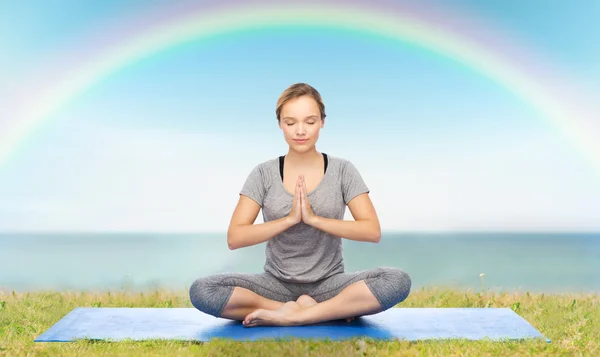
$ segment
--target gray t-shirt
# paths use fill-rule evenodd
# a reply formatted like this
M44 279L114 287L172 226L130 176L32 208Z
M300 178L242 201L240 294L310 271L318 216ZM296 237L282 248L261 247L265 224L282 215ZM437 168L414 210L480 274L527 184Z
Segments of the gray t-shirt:
M342 241L340 237L332 235L300 222L266 242L266 261L263 269L286 282L305 283L314 282L344 271L342 252ZM324 177L315 189L307 195L313 211L317 216L343 220L347 203L356 196L370 191L355 166L348 160L327 155L328 163ZM264 223L287 216L291 211L293 196L283 185L279 169L279 157L257 165L251 172L246 180L240 193L254 200L262 207Z

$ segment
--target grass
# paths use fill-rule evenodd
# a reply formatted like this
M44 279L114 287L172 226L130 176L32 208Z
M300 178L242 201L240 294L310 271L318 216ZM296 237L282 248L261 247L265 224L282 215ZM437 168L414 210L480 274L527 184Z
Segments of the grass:
M400 354L408 356L541 356L554 355L576 356L585 355L593 356L600 355L600 297L595 294L560 294L553 295L522 292L505 293L437 288L428 288L415 291L398 307L510 307L553 342L549 343L537 340L500 342L486 341L382 341L359 338L345 341L311 340L239 342L220 339L207 342L159 341L135 341L113 342L84 340L68 343L36 343L32 341L76 307L192 307L188 300L187 291L107 292L98 293L90 292L0 292L0 355L15 356L39 355L44 356L121 355L138 355L169 356L178 355L211 356L230 355L253 356L271 355L302 356L396 356Z

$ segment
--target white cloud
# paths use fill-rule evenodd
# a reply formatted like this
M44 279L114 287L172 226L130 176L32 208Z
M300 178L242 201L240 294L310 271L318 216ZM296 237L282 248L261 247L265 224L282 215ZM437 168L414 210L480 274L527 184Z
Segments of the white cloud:
M0 191L0 230L37 230L104 231L108 230L181 232L190 231L225 231L238 199L238 193L249 172L260 160L275 156L274 152L284 152L287 148L281 138L249 144L229 134L206 134L174 130L128 129L103 126L80 125L71 129L78 134L38 156L40 162L63 158L53 171L38 171L54 184L36 189L34 180L26 184L35 193L26 197L9 195L16 188ZM434 150L409 156L407 146L376 155L375 150L353 145L340 145L324 136L320 150L350 159L358 168L372 191L371 196L380 218L383 230L419 230L518 229L600 229L600 185L590 173L581 170L583 165L565 154L546 139L533 142L528 138L505 147L491 147L474 155L466 151L444 152L442 158ZM30 173L35 173L42 166L32 164ZM353 219L348 210L345 219ZM260 214L257 223L263 221Z

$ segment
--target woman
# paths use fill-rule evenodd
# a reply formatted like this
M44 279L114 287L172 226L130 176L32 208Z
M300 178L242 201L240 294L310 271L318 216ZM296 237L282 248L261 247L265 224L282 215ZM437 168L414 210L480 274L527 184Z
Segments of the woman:
M231 273L215 274L196 280L190 288L191 303L199 310L213 316L243 321L244 326L273 325L283 326L302 325L340 319L351 321L354 317L373 314L386 310L407 298L412 281L405 272L397 268L382 267L361 272L344 273L341 238L376 243L380 241L380 225L376 212L368 195L369 191L357 169L347 160L318 152L315 146L325 119L325 108L319 92L307 84L297 83L287 88L277 101L276 116L290 150L286 155L263 162L253 169L242 188L227 234L229 249L236 249L266 242L266 260L262 274ZM343 221L346 205L350 210L355 221ZM265 223L254 224L261 207Z

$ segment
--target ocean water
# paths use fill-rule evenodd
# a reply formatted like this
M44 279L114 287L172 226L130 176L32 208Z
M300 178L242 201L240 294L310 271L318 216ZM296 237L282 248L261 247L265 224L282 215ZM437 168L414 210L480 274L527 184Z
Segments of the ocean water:
M227 248L226 234L155 234L149 233L127 234L117 233L95 234L6 234L0 234L0 290L32 291L49 289L58 290L142 290L158 288L185 289L198 277L224 272L258 273L263 271L265 243L232 251ZM371 269L381 266L400 267L411 275L414 289L431 286L478 290L483 288L498 291L522 291L555 293L568 292L600 292L600 234L551 233L545 234L490 233L442 233L436 234L384 233L379 244L343 240L345 268L347 272ZM479 273L486 274L482 282Z

